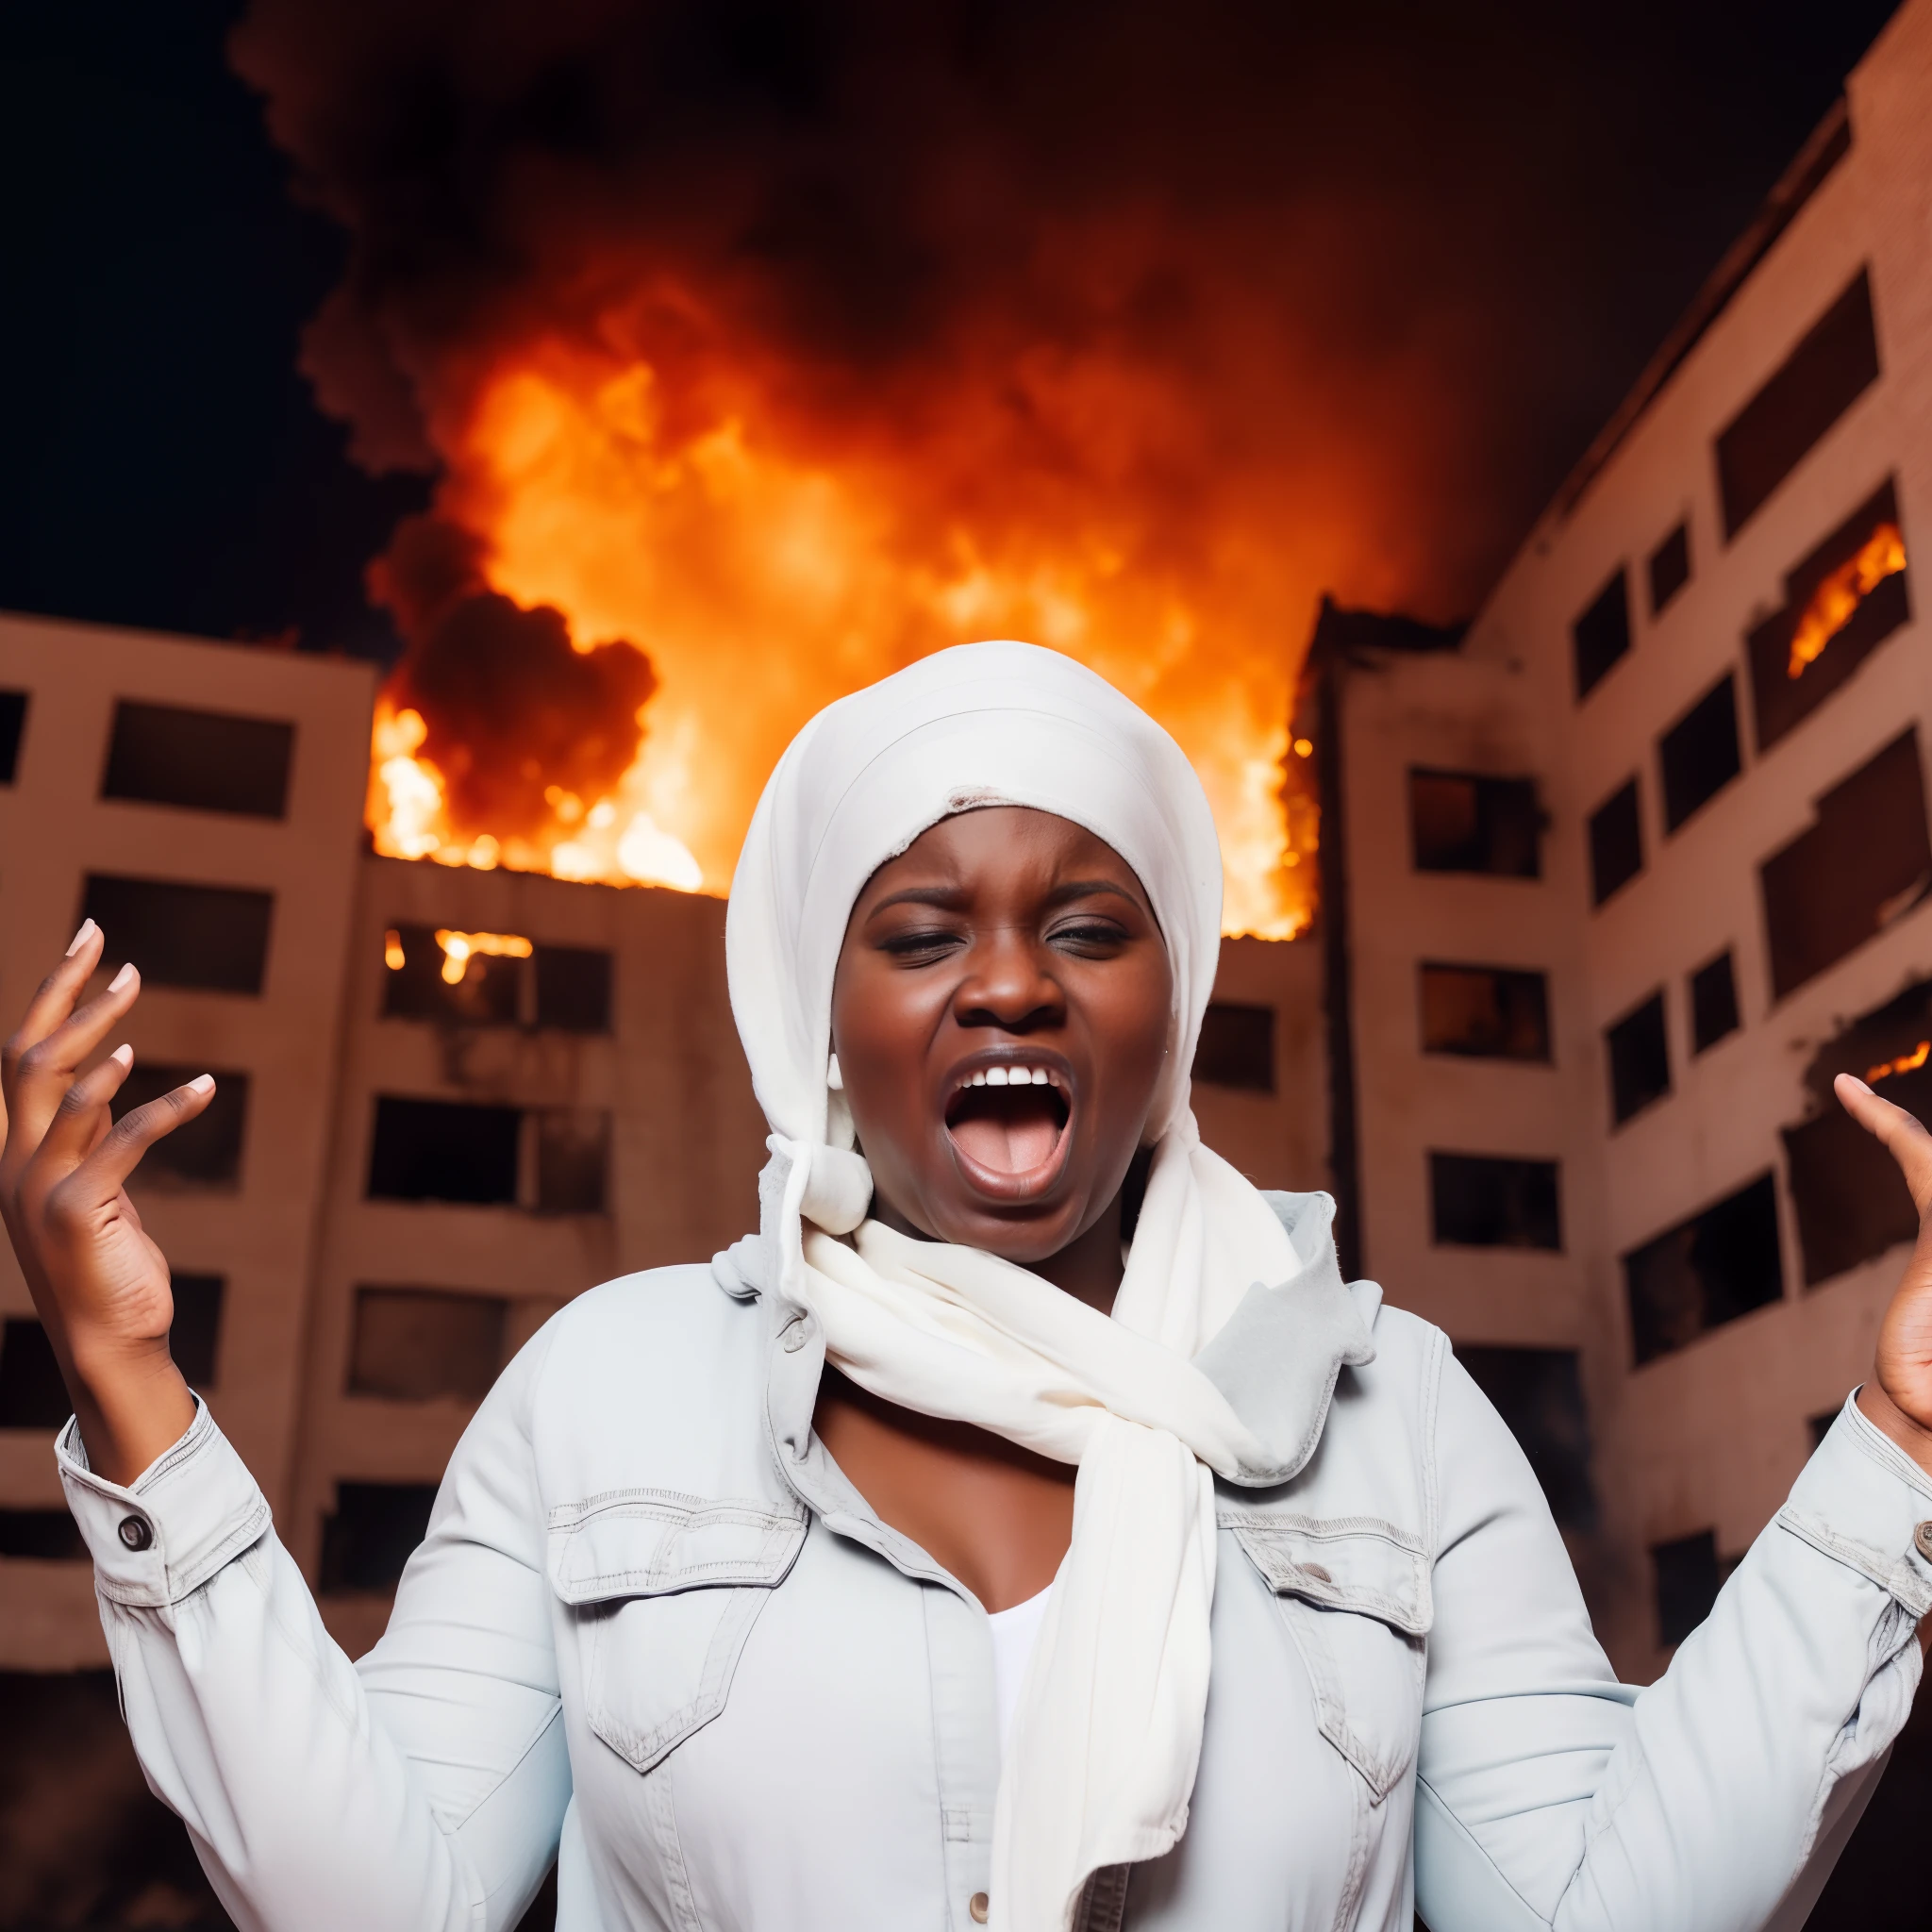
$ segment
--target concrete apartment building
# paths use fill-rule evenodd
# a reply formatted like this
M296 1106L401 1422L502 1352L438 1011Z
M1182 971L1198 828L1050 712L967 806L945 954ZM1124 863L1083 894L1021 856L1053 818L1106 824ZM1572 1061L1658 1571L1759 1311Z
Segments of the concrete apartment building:
M375 674L360 664L24 618L0 618L0 1010L15 1015L86 910L108 932L108 967L135 956L147 986L131 1024L137 1100L204 1069L222 1082L210 1114L151 1154L134 1191L177 1273L176 1355L258 1474L340 1641L358 1653L378 1635L399 1571L461 1428L499 1369L550 1311L594 1282L641 1267L706 1257L754 1224L763 1134L724 993L722 901L374 858L360 834ZM1260 1180L1305 1188L1326 1178L1320 958L1314 946L1230 941L1201 1058L1198 1107L1208 1139ZM60 1669L105 1663L91 1578L58 1493L50 1447L67 1404L10 1252L0 1281L0 1668Z
M1357 1201L1361 1264L1400 1302L1441 1323L1533 1448L1578 1557L1601 1633L1626 1675L1651 1676L1780 1502L1828 1415L1863 1375L1916 1221L1888 1158L1840 1115L1828 1083L1849 1070L1924 1116L1932 1105L1932 865L1924 773L1932 746L1932 645L1907 563L1932 536L1932 5L1900 10L1849 80L1845 94L1528 540L1465 635L1325 608L1311 662L1306 717L1327 754L1324 866L1332 960L1347 960L1334 1156L1341 1186Z

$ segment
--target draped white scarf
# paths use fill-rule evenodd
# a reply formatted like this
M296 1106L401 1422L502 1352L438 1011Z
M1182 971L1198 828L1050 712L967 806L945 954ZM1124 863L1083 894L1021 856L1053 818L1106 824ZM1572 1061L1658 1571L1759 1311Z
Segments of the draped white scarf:
M996 1803L991 1922L1003 1932L1065 1932L1091 1874L1163 1855L1181 1839L1198 1760L1209 1670L1208 1623L1216 1565L1213 1475L1259 1482L1274 1459L1192 1361L1254 1283L1280 1284L1308 1267L1256 1189L1201 1143L1188 1103L1188 1071L1215 972L1221 905L1220 853L1205 794L1177 745L1126 698L1070 658L1004 641L947 650L828 708L792 741L765 790L746 839L728 907L727 952L732 1005L773 1137L763 1224L780 1296L823 1324L828 1357L858 1384L908 1409L974 1424L1077 1469L1073 1537L1031 1661ZM870 874L945 815L988 805L1029 806L1078 823L1120 852L1147 890L1169 953L1174 993L1168 1064L1148 1126L1157 1148L1124 1279L1110 1320L1024 1269L979 1251L908 1239L865 1218L873 1191L842 1099L827 1082L831 983L851 908Z

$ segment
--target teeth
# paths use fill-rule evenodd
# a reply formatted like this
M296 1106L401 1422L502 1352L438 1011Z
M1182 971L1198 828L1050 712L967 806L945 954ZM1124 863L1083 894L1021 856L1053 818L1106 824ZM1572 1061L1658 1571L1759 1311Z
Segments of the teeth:
M1058 1075L1049 1068L996 1065L975 1070L962 1079L961 1086L983 1087L1003 1087L1010 1085L1028 1085L1058 1087L1061 1083Z

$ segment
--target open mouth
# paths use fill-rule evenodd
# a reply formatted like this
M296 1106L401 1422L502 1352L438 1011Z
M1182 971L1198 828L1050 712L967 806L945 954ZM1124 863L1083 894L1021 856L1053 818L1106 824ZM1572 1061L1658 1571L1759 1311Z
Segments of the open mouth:
M1042 1066L1003 1065L976 1069L955 1089L946 1108L945 1124L957 1148L971 1164L1003 1179L1019 1180L1050 1166L1059 1149L1072 1109L1058 1071Z

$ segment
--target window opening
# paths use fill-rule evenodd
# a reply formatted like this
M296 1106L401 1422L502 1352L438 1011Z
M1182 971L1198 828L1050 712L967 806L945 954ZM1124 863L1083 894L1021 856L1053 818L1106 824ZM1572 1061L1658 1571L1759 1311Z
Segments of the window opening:
M1922 899L1932 885L1932 840L1928 840L1924 791L1915 730L1909 728L1815 802L1815 824L1759 867L1774 999L1781 999L1857 949Z
M1890 479L1784 576L1784 605L1750 630L1747 639L1757 740L1760 752L1781 739L1843 684L1880 643L1911 620L1911 604L1894 487Z
M1236 1090L1268 1093L1275 1091L1274 1009L1270 1006L1214 1002L1206 1009L1191 1074L1195 1081Z
M1609 1070L1613 1124L1621 1124L1671 1091L1671 1079L1663 994L1660 990L1606 1030L1607 1058Z
M1717 439L1716 452L1726 540L1732 538L1880 373L1868 275L1863 268Z
M1593 905L1601 906L1644 868L1637 784L1634 776L1590 816L1588 830L1591 871Z
M0 785L11 785L16 781L18 757L23 739L29 694L24 691L0 690Z
M1703 1334L1782 1298L1782 1269L1774 1178L1768 1173L1624 1255L1624 1265L1636 1366L1689 1345Z
M1658 616L1689 580L1690 575L1690 560L1687 523L1679 523L1652 554L1648 562L1648 571L1652 615Z
M1411 768L1408 774L1410 819L1414 867L1420 872L1484 874L1533 878L1541 876L1540 843L1542 821L1534 780Z
M1610 579L1573 625L1573 644L1577 702L1581 702L1631 646L1626 574L1621 563Z
M159 1191L232 1190L240 1186L249 1098L250 1075L239 1071L137 1060L109 1105L114 1120L208 1072L216 1079L216 1091L199 1115L170 1132L147 1149L134 1176L134 1188Z
M225 1296L225 1278L217 1274L175 1273L172 1281L174 1317L169 1335L170 1354L185 1380L195 1390L209 1391L216 1387L222 1316Z
M1673 833L1740 772L1740 764L1733 677L1728 671L1658 741L1666 830Z
M1507 1346L1474 1346L1457 1343L1454 1353L1517 1438L1559 1525L1585 1533L1596 1528L1597 1512L1591 1474L1591 1443L1576 1351Z
M510 935L475 935L406 924L386 931L383 1012L386 1017L447 1020L472 1024L513 1024L519 1020L524 965L532 949L530 941ZM473 939L486 942L473 947Z
M1802 1075L1811 1107L1810 1117L1782 1131L1807 1288L1827 1281L1917 1237L1917 1213L1890 1155L1845 1113L1830 1089L1837 1073L1853 1073L1919 1119L1932 1121L1932 979L1925 978L1848 1024L1820 1047Z
M132 958L146 985L256 995L262 991L274 903L271 892L142 878L90 874L85 882L81 917L95 919L106 938L102 966L113 969Z
M1551 1058L1546 980L1543 973L1529 970L1423 962L1419 969L1422 1036L1424 1052L1548 1063Z
M37 1318L8 1318L0 1329L0 1429L54 1431L65 1424L73 1408L50 1341Z
M122 699L116 704L101 792L102 797L275 819L284 818L294 735L293 724Z
M320 1583L324 1594L393 1590L409 1557L425 1538L437 1491L436 1484L357 1482L337 1483L337 1512L325 1519Z
M1700 1054L1740 1026L1732 956L1728 949L1690 975L1690 988L1694 1054Z
M1723 1583L1723 1571L1717 1553L1714 1532L1708 1529L1679 1539L1651 1546L1659 1644L1668 1648L1679 1643L1708 1617Z
M74 1518L66 1508L0 1508L0 1557L81 1562L90 1560L90 1555Z
M367 1190L370 1198L476 1205L513 1204L517 1201L518 1148L522 1114L515 1107L379 1095L377 1100Z
M1429 1153L1433 1237L1436 1244L1561 1251L1557 1163L1541 1159L1440 1152Z
M610 1031L612 957L608 950L539 944L534 955L536 1014L537 1026L588 1034L604 1034Z
M488 1393L501 1366L508 1310L507 1297L431 1289L365 1286L356 1289L348 1392L401 1401L424 1401L450 1397L475 1405Z

